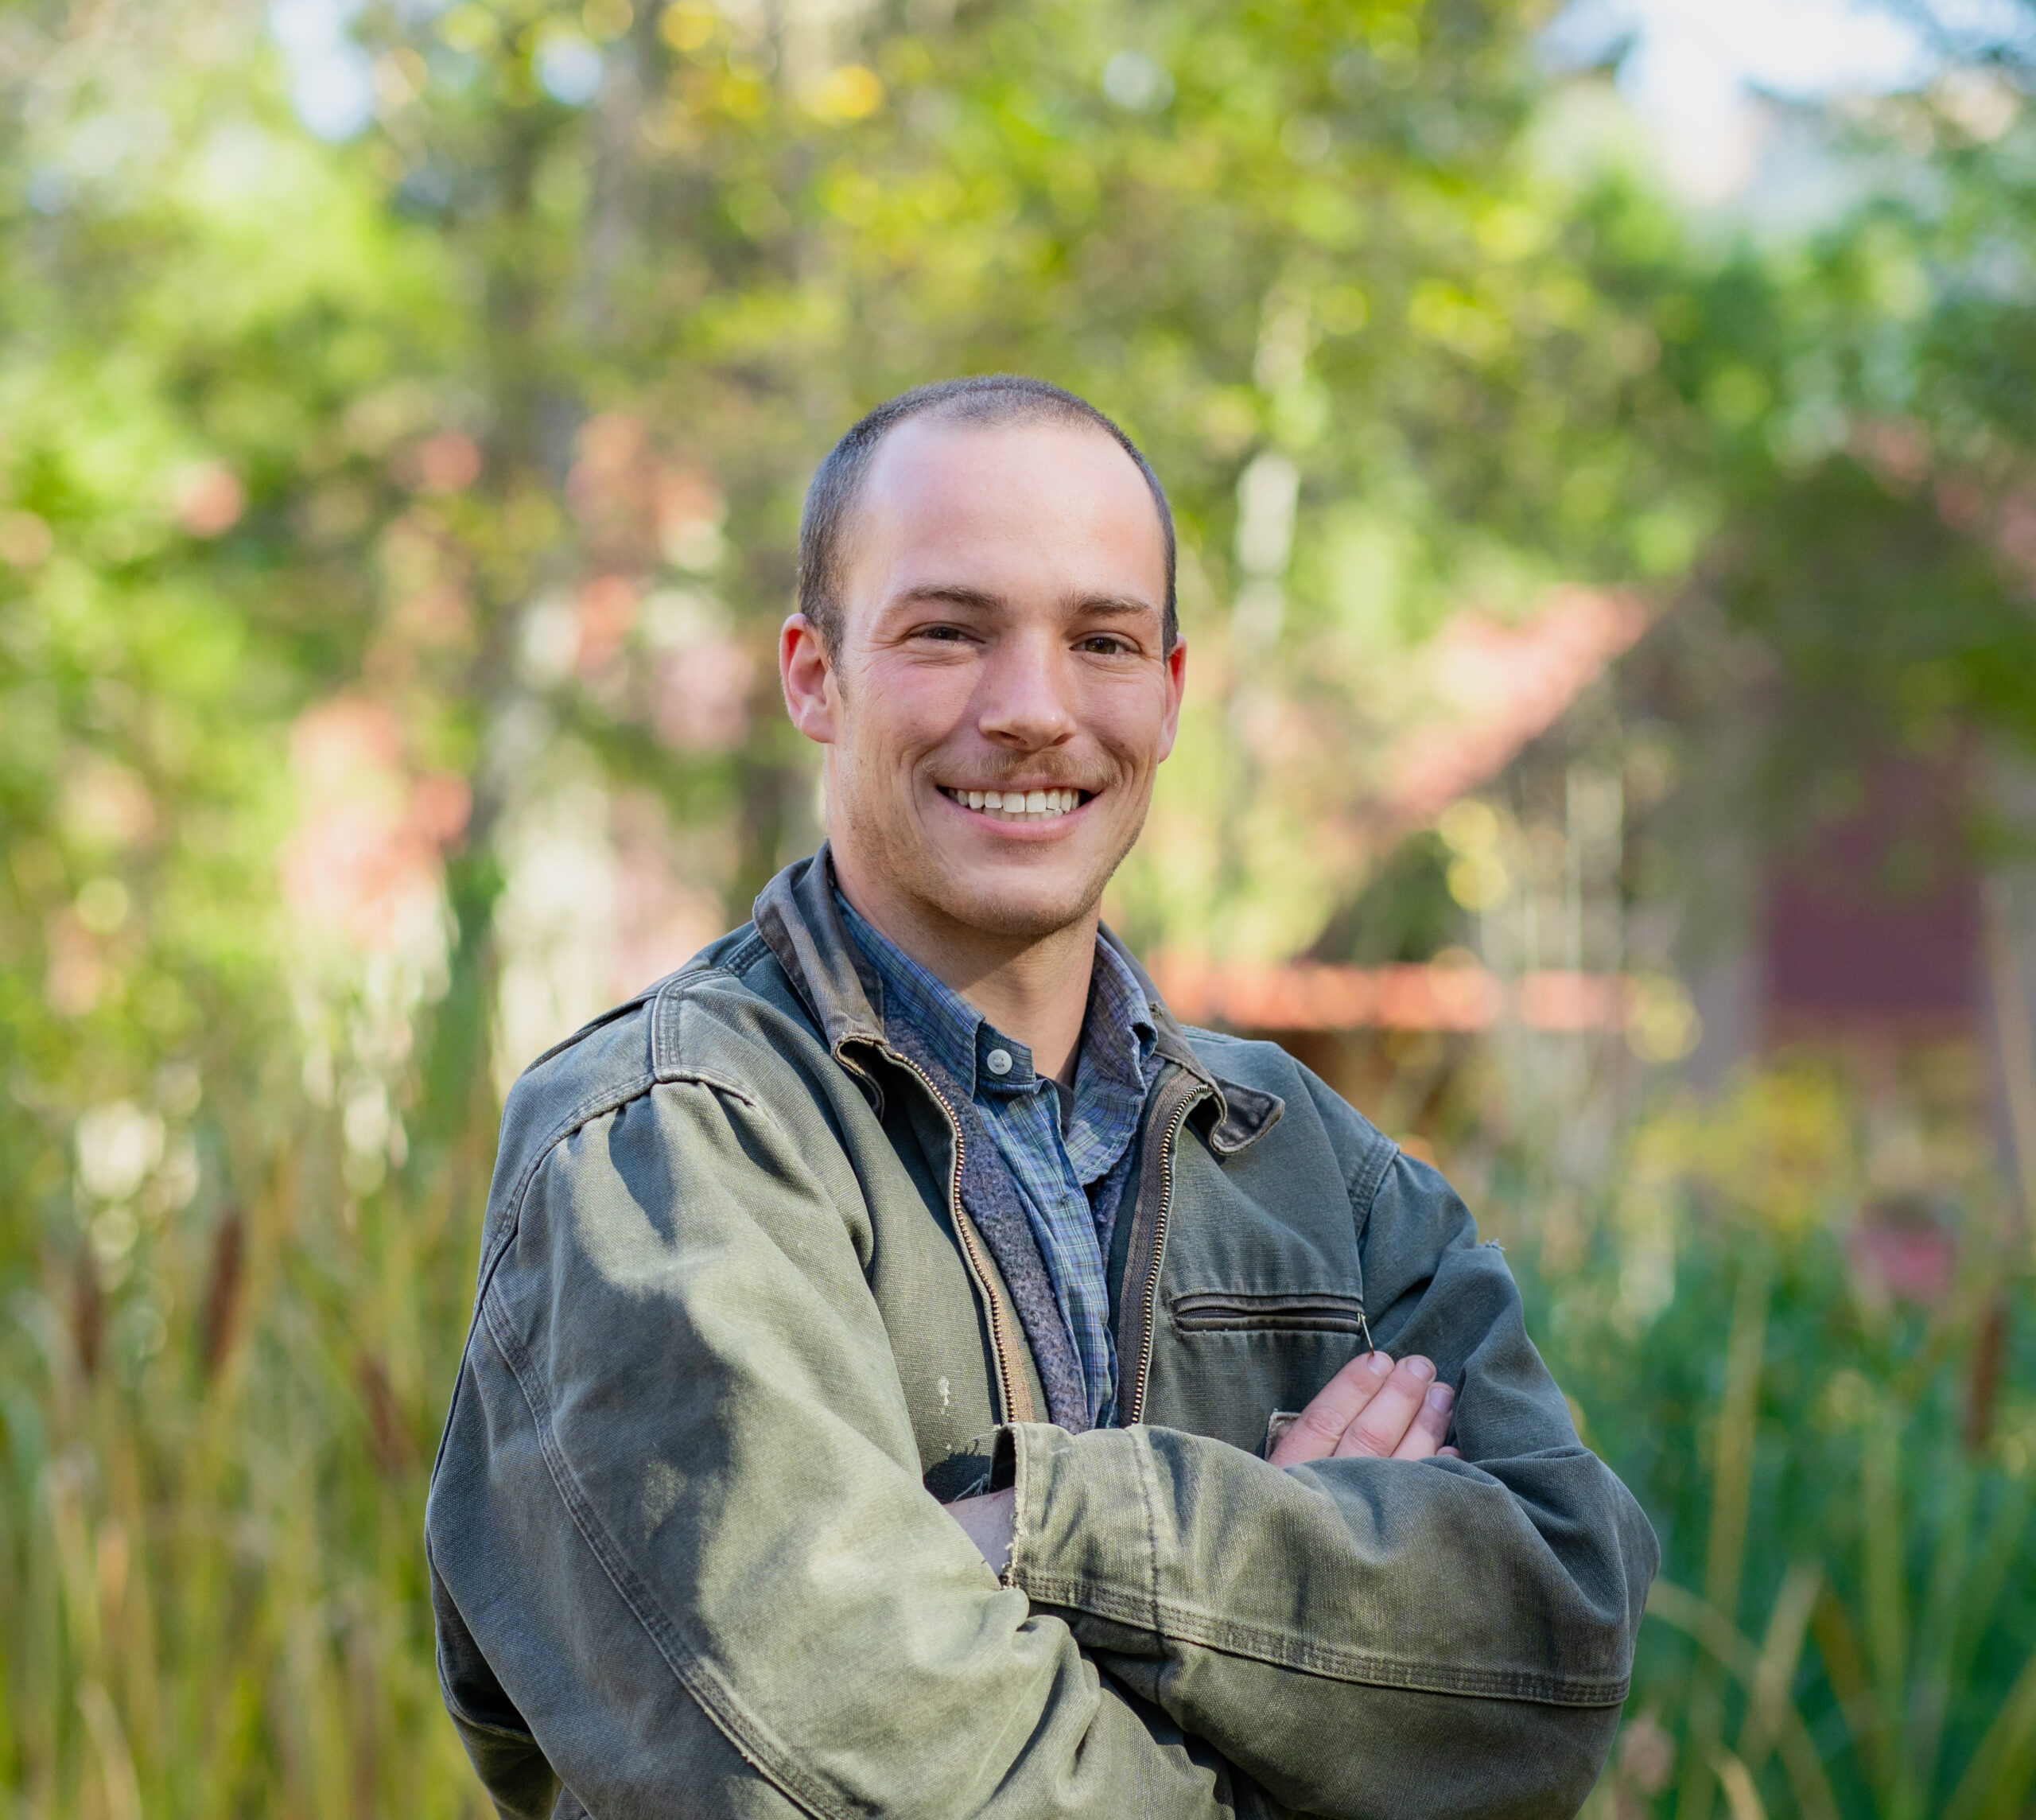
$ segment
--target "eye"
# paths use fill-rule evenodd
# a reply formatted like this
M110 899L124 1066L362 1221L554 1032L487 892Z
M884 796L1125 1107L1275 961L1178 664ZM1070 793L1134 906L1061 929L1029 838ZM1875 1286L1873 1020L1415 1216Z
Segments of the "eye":
M937 624L917 628L913 636L918 638L943 642L964 642L968 636L962 628L951 624Z
M1110 634L1097 634L1082 640L1077 648L1092 654L1106 655L1128 655L1133 648L1129 641L1117 635Z

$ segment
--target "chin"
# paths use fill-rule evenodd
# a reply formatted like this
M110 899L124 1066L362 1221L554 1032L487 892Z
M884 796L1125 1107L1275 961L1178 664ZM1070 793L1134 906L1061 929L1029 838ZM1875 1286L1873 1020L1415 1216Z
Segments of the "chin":
M942 880L936 905L942 913L960 924L997 937L1027 940L1043 939L1078 922L1094 908L1107 878L1094 881L1030 878L1020 875L950 877Z
M969 927L997 937L1028 941L1043 940L1078 922L1092 906L1086 904L1070 908L1041 908L1034 909L1005 905L972 906L966 914L958 918Z

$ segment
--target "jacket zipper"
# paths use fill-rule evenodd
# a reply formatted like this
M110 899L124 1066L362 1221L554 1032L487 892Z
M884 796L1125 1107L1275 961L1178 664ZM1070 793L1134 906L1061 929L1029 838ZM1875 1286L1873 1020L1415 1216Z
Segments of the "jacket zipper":
M1016 1390L1016 1376L1008 1346L1008 1332L1004 1309L992 1283L972 1225L962 1202L961 1184L966 1143L954 1110L930 1076L910 1058L888 1048L884 1052L919 1077L940 1106L949 1124L954 1145L954 1161L950 1178L950 1212L969 1267L989 1309L993 1351L997 1363L1005 1421L1032 1419L1029 1391L1021 1401Z
M1141 1349L1131 1402L1123 1426L1134 1425L1141 1421L1155 1342L1157 1299L1173 1180L1173 1152L1188 1112L1206 1095L1206 1089L1187 1095L1172 1117L1161 1148L1160 1163L1163 1172L1160 1200L1155 1216L1152 1253L1144 1289Z

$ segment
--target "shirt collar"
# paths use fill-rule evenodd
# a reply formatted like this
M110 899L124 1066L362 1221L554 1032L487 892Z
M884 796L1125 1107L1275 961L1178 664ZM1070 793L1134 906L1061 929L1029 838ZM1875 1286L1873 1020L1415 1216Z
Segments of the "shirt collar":
M908 1025L971 1095L1028 1091L1037 1083L1028 1048L999 1032L973 1005L866 921L837 889L833 893L847 929L877 974L883 990L880 1013L888 1025L896 1017ZM1089 1086L1091 1074L1110 1087L1143 1097L1145 1068L1158 1036L1141 982L1110 943L1098 941L1075 1085L1078 1095ZM993 1058L1007 1056L1010 1065L1000 1071Z
M849 935L833 885L833 869L825 841L815 854L788 865L767 884L754 904L754 934L784 974L786 983L811 1019L831 1053L853 1075L876 1106L884 1103L881 1085L848 1053L854 1045L881 1045L880 984L861 948ZM1160 1061L1179 1067L1207 1089L1212 1104L1196 1122L1215 1153L1226 1158L1240 1153L1280 1122L1285 1103L1279 1096L1211 1071L1128 949L1105 925L1098 937L1137 980L1158 1033L1154 1052ZM677 1037L660 1022L654 1052L662 1059Z
M1157 1030L1142 983L1110 943L1098 940L1078 1070L1078 1091L1085 1084L1079 1077L1093 1071L1102 1081L1143 1099L1148 1064L1157 1041Z
M875 970L882 989L879 1014L887 1026L902 1021L919 1036L941 1064L973 1096L977 1091L979 1049L986 1053L990 1044L978 1040L988 1022L971 1004L867 922L837 889L833 898L851 937ZM1025 1059L1027 1075L1030 1073L1028 1055Z

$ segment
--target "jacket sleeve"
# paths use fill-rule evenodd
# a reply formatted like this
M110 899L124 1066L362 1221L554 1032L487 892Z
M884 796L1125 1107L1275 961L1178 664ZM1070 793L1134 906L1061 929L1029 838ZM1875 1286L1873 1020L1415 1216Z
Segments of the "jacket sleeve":
M1460 1390L1453 1418L1463 1461L1326 1460L1282 1470L1217 1441L1154 1426L1070 1434L1042 1424L1008 1429L1018 1511L1010 1579L1039 1605L1059 1610L1096 1658L1284 1802L1310 1813L1362 1820L1572 1814L1591 1787L1614 1733L1657 1549L1650 1526L1624 1486L1577 1438L1563 1398L1525 1334L1517 1289L1498 1248L1478 1243L1471 1215L1435 1170L1398 1155L1358 1208L1361 1260L1376 1341L1393 1353L1425 1352Z
M447 1705L500 1812L522 1819L574 1810L561 1783L598 1820L655 1817L1090 1817L1195 1820L1275 1812L1213 1750L1085 1657L1065 1624L998 1581L923 1486L904 1398L863 1267L871 1239L851 1176L799 1145L742 1093L701 1080L661 1083L553 1143L523 1189L494 1210L478 1309L434 1480L426 1527Z

